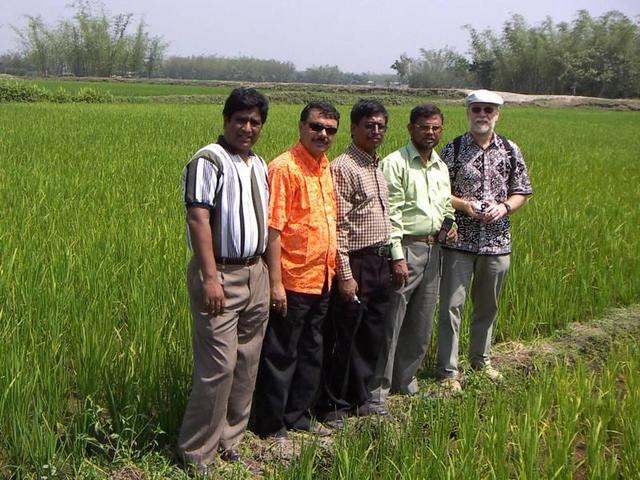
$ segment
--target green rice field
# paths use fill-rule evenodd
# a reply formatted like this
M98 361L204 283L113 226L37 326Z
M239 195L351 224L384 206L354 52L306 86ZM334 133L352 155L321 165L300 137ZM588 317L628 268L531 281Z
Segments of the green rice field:
M112 104L35 104L0 104L0 478L109 478L113 469L130 466L144 478L186 478L173 461L173 446L188 394L191 371L190 320L185 280L187 252L180 180L181 170L198 147L215 140L222 127L221 105ZM597 363L559 358L554 364L534 366L530 375L508 379L508 388L496 389L472 378L463 398L451 402L410 398L395 414L397 421L374 420L350 426L328 447L307 440L293 462L265 466L265 478L389 479L456 478L638 478L640 467L640 352L636 338L621 337ZM496 331L497 341L528 341L547 337L575 321L587 321L614 307L636 304L640 299L640 187L640 117L639 113L584 109L547 109L531 107L505 107L497 130L517 142L525 155L536 195L513 219L514 254ZM269 160L296 142L300 105L273 105L256 151ZM383 156L408 141L406 127L410 106L390 107L390 128L380 152ZM446 105L443 143L466 130L463 107ZM336 157L349 143L348 107L339 107L344 118L330 157ZM250 478L248 471L234 467L223 478Z

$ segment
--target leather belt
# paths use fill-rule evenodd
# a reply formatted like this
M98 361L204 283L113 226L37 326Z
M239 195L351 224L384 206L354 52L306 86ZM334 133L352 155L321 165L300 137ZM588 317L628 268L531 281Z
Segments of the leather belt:
M389 245L385 245L381 246L372 246L349 252L349 256L358 257L370 255L378 256L386 258L390 256L390 252L391 250Z
M260 260L261 256L259 255L249 257L241 258L234 258L222 257L216 258L216 263L219 265L231 265L250 266L256 264Z
M403 239L409 240L410 241L421 242L425 243L429 245L433 245L437 243L437 238L433 235L418 236L410 235L404 235Z

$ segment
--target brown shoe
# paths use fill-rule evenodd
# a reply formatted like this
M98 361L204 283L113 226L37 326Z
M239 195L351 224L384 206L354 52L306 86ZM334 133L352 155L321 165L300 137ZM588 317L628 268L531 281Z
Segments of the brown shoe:
M496 369L492 365L487 365L477 369L479 373L494 383L499 384L504 382L504 377L501 372Z
M439 381L439 386L442 391L446 394L452 396L462 395L462 386L458 378L445 378Z

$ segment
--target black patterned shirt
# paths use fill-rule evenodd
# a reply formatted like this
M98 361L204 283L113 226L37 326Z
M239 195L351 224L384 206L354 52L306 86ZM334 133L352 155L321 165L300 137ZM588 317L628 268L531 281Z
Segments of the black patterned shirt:
M510 196L516 194L529 196L533 193L523 156L518 146L509 140L512 156L504 145L501 137L495 134L489 146L484 150L478 145L470 134L462 135L457 158L454 158L454 146L452 141L445 146L441 153L442 159L448 167L453 195L467 201L484 201L492 203L502 203ZM458 240L450 248L482 255L499 255L511 253L511 242L510 221L508 215L493 223L484 223L468 216L464 212L456 211L456 222L458 226Z

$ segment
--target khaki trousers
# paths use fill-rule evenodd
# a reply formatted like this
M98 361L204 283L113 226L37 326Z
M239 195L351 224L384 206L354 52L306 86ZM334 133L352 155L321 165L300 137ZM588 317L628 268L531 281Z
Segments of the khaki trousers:
M193 351L193 379L192 389L178 437L178 453L186 463L207 464L212 461L219 447L225 449L233 447L240 442L248 422L263 337L268 317L270 292L267 268L262 259L252 266L217 265L225 296L225 310L220 316L214 316L205 312L202 303L202 276L195 258L188 265L187 278L193 325L192 347Z
M492 329L498 310L498 301L502 286L510 266L510 255L491 256L487 255L477 255L460 251L443 249L443 265L440 289L440 309L438 331L437 376L441 378L455 378L458 374L458 364L459 334L462 314L467 294L470 288L473 310L470 323L469 359L472 367L479 368L490 365L490 349L492 338Z

